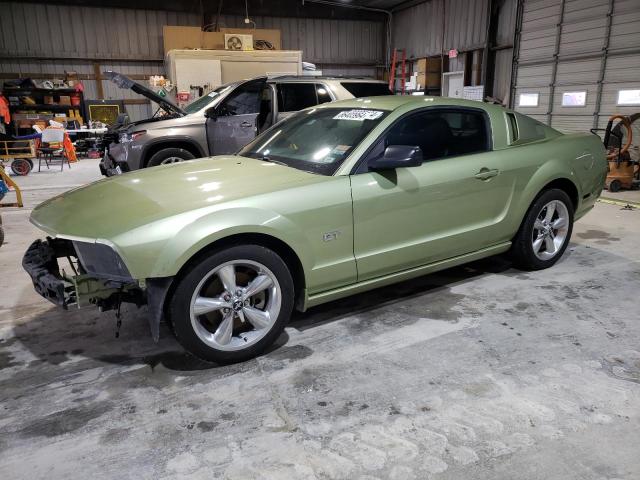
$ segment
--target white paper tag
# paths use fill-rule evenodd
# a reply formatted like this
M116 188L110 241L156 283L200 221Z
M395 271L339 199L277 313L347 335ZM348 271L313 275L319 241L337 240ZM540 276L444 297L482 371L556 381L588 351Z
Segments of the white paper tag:
M383 112L374 110L355 109L353 110L342 111L332 118L338 120L354 120L356 121L373 120L380 118L383 114Z

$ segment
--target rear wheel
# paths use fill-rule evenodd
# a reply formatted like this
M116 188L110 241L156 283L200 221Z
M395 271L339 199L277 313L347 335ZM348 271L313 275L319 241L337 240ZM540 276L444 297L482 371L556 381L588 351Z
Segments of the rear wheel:
M513 243L512 252L516 264L521 268L528 270L537 270L547 268L555 264L563 254L567 247L571 236L573 225L573 205L569 197L564 191L557 189L550 189L539 195L530 208Z
M155 153L149 160L146 167L151 167L168 164L181 162L182 161L194 159L195 157L192 153L187 150L180 148L165 148Z
M179 281L170 301L168 312L177 338L184 348L200 358L220 363L231 363L245 360L259 355L279 337L290 317L293 306L294 290L291 274L280 257L269 249L254 244L225 249L203 259L189 270Z

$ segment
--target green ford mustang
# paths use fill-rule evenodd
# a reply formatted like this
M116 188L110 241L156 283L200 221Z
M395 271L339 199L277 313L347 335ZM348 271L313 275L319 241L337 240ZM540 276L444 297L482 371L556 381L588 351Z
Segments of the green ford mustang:
M200 358L220 362L240 361L259 354L278 338L295 307L302 311L321 303L510 250L517 265L525 269L541 269L553 265L567 248L574 221L590 210L603 188L606 171L605 150L599 138L591 134L564 135L526 116L489 104L444 98L396 96L342 101L305 110L271 128L235 155L214 157L128 173L64 193L36 207L30 220L50 237L35 241L22 261L40 295L63 307L95 305L104 310L117 309L122 301L148 305L152 334L157 340L161 319L169 321L181 345Z

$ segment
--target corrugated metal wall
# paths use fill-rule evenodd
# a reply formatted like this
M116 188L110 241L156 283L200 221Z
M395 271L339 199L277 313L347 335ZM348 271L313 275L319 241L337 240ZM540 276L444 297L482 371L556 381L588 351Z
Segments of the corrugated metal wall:
M517 10L517 0L504 0L500 5L495 43L499 50L495 51L495 60L493 84L493 97L502 100L505 105L509 103L512 67L514 34L516 22Z
M482 50L487 42L487 20L489 0L429 0L394 13L392 36L392 48L407 48L407 56L417 58L438 55L454 48L460 51ZM494 6L498 11L495 42L495 61L493 79L493 96L508 104L510 94L513 52L513 43L516 20L517 0L493 0ZM464 55L449 60L448 71L464 71ZM471 79L471 84L476 84L475 76Z
M196 14L146 10L62 6L56 5L11 2L3 3L0 18L0 84L3 80L2 73L28 74L51 73L62 74L66 70L93 75L93 61L100 60L100 70L112 69L128 74L150 75L164 73L162 31L163 25L200 25L200 17ZM303 60L317 63L325 74L376 76L375 66L384 63L384 49L385 27L383 22L271 17L253 17L258 28L280 28L282 36L282 49L303 50ZM141 99L136 94L113 88L110 82L102 82L106 99ZM150 115L149 105L126 105L133 120ZM238 16L221 16L220 26L233 27L244 27L243 18ZM95 80L84 80L86 99L97 99L97 86Z
M483 48L486 42L486 25L488 0L431 0L396 12L393 17L392 38L392 48L406 48L408 58L417 58L436 55L453 48L463 51ZM443 26L444 28L444 45L443 42Z
M636 0L524 0L522 12L522 26L515 86L514 107L519 110L564 131L586 131L595 126L604 127L609 116L614 113L630 114L640 111L640 106L617 106L617 94L620 89L640 89L640 2ZM563 92L586 91L586 106L562 106ZM522 107L517 104L520 93L539 93L539 106Z

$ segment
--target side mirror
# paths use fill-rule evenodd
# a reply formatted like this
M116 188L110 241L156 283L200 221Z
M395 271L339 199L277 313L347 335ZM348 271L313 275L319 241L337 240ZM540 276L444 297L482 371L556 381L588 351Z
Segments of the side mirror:
M217 110L215 106L207 109L204 114L206 118L207 118L211 119L215 121L219 115Z
M379 158L369 164L370 170L387 170L399 168L413 167L420 166L423 162L423 154L421 148L418 146L404 145L391 145L386 148L382 157Z

